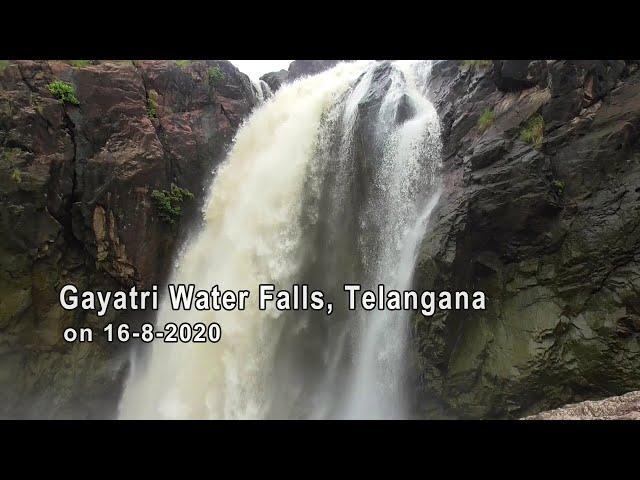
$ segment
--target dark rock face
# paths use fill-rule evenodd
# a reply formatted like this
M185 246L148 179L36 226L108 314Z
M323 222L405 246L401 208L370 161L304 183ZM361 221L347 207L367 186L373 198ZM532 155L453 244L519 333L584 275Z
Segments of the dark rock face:
M288 71L288 81L292 81L303 76L312 75L322 72L331 68L338 64L340 60L295 60L290 65Z
M494 62L494 79L497 87L503 91L516 91L532 87L540 82L544 82L546 74L546 62L532 62L528 60L498 60Z
M0 265L0 417L91 417L112 415L126 370L126 352L115 343L110 345L98 334L92 344L65 343L61 333L68 326L90 326L99 332L108 322L139 321L143 318L115 314L113 310L105 317L63 310L57 301L60 287L70 282L82 290L112 290L132 287L144 288L163 281L169 270L169 260L190 218L194 219L214 166L221 160L239 125L256 101L248 78L227 61L177 63L169 61L102 62L78 68L62 62L12 61L0 74ZM197 200L188 205L181 223L175 229L160 220L150 192L170 188L171 182L193 192ZM46 88L56 78L73 84L80 106L62 105ZM217 66L225 78L211 86L207 72Z
M259 79L263 81L270 87L272 93L275 93L281 86L287 82L289 72L283 69L277 72L271 72L264 75Z
M416 274L416 288L443 290L483 290L487 296L487 311L440 312L431 318L414 317L414 330L424 391L423 404L438 402L442 408L422 412L426 416L441 415L470 418L519 417L571 402L620 394L640 387L640 148L640 72L634 62L604 61L495 62L490 69L461 69L456 61L436 62L430 82L431 97L441 117L443 144L443 192L422 247ZM538 114L544 119L543 136L537 144L522 140L529 120ZM493 111L493 122L481 130L477 121L485 110Z

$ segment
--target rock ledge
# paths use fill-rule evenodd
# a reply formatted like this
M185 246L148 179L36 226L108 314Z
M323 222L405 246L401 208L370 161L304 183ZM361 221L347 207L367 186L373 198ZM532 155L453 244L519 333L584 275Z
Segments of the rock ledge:
M597 401L586 401L578 403L570 404L560 408L524 418L526 420L640 420L640 391L634 391L626 394Z

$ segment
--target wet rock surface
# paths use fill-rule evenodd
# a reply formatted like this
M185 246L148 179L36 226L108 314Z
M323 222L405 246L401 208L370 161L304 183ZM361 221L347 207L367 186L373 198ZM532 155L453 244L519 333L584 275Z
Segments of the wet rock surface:
M483 290L487 296L486 311L438 312L432 319L416 315L413 324L423 395L418 402L423 417L516 418L576 401L617 395L640 388L640 163L640 72L635 62L607 61L495 61L486 65L466 65L457 61L435 62L429 86L431 98L441 118L443 143L443 193L422 245L415 278L415 288L441 290Z
M525 418L525 420L640 420L640 392L636 391L626 394L597 401L586 401L569 405L553 410L544 412L531 416Z
M108 322L143 321L143 315L125 317L112 311L105 317L62 310L57 295L63 284L74 283L80 290L142 289L163 281L170 270L170 259L188 225L194 222L213 168L223 157L239 125L256 102L249 79L226 61L195 62L151 61L95 62L74 66L67 62L19 61L9 63L0 73L0 265L0 417L88 418L112 415L127 371L126 350L98 334L93 343L65 343L62 338L64 328L89 326L99 333ZM175 226L163 222L151 196L153 190L169 190L172 183L193 192L196 200L184 206L184 215ZM62 104L47 88L56 79L72 84L80 105ZM211 69L217 72L216 82L211 82Z

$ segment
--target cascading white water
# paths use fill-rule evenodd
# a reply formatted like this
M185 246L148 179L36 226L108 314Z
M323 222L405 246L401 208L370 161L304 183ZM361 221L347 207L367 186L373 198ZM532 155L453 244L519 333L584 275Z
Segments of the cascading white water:
M369 278L363 279L372 290L382 283L386 288L401 291L410 288L419 243L422 238L430 214L439 198L439 189L433 190L437 164L434 160L439 158L439 124L435 110L418 89L411 65L400 64L391 75L392 83L383 100L376 124L376 141L382 153L381 165L373 181L378 191L369 201L363 221L373 223L377 232L377 247L369 259L371 266ZM349 418L403 418L406 414L404 375L405 354L408 341L408 312L376 310L360 313L359 318L360 337L355 352L355 367L349 387L350 393L342 416ZM415 110L413 117L399 124L395 120L398 104L404 98L410 108Z
M252 85L259 105L269 99L273 94L268 84L262 80L251 80Z
M296 312L259 311L256 302L258 284L271 283L282 289L308 279L311 287L340 293L344 282L358 282L368 289L382 283L394 289L410 288L417 248L438 195L435 171L439 160L438 123L435 112L414 82L414 70L403 64L394 64L375 119L371 159L359 151L363 102L369 101L380 71L380 62L341 63L331 70L281 88L272 100L256 110L238 133L233 149L215 177L205 215L205 227L186 249L171 283L195 284L197 288L251 289L251 300L246 311L173 311L166 300L161 308L157 322L219 322L224 335L218 344L174 344L154 342L146 367L132 373L124 392L120 407L121 418L256 418L287 417L390 418L407 416L403 385L405 354L408 347L407 316L392 312L337 312L331 317L306 316ZM353 188L363 170L368 173L370 185L360 190ZM411 113L400 119L396 116L401 102ZM335 303L347 301L343 297L330 299Z

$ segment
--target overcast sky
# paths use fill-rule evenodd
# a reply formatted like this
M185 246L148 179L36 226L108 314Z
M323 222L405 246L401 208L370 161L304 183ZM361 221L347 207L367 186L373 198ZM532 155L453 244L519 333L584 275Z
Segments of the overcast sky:
M240 71L248 75L252 80L258 80L260 76L264 75L266 73L283 69L287 69L292 60L230 60Z

